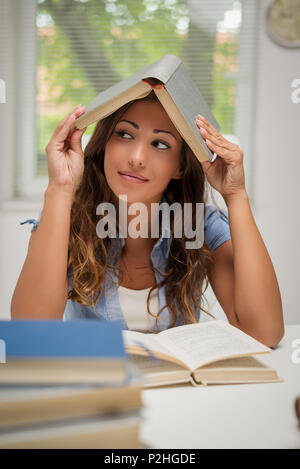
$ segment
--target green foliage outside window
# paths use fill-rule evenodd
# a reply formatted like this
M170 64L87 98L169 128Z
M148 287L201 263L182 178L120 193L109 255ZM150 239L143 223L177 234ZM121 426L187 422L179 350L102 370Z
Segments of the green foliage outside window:
M86 105L102 90L169 53L177 55L183 61L196 85L203 94L217 120L220 124L222 133L234 133L235 100L236 84L238 33L232 33L219 42L216 35L209 34L190 21L186 0L126 0L39 0L37 8L37 39L38 46L37 69L37 176L47 176L45 149L58 122L78 104ZM88 127L86 134L91 134L96 124Z

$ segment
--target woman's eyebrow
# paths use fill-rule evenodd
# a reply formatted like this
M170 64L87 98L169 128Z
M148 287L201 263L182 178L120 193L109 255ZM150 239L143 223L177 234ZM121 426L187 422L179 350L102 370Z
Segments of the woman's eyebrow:
M177 139L173 133L169 131L158 129L154 129L153 132L156 133L162 132L167 133L173 136L177 142ZM140 129L139 128L138 124L135 123L129 120L123 119L118 122L127 122L134 126L136 129Z

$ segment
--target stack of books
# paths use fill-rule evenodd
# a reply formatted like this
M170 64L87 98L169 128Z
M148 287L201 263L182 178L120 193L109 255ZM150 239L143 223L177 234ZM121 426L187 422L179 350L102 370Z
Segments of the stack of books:
M123 344L121 324L90 320L68 321L16 321L0 321L0 338L5 346L5 360L1 359L0 368L0 448L97 448L142 448L143 444L139 439L139 430L142 406L141 393L143 385L143 378L136 368L129 361Z

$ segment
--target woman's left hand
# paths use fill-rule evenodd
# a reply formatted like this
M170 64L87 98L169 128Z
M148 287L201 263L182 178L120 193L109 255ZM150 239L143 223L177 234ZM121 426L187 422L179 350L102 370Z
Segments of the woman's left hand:
M243 164L243 152L239 146L225 139L204 117L199 115L197 118L196 122L202 137L205 141L209 149L219 155L213 163L207 161L201 162L202 167L205 174L210 185L220 193L225 200L233 195L246 191L245 184L245 178Z

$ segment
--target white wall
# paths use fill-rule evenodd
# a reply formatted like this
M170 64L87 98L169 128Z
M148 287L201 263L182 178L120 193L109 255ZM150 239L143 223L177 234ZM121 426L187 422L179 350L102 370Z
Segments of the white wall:
M260 23L258 27L258 41L257 88L255 127L255 138L253 156L253 187L251 203L256 221L274 265L282 294L285 322L289 324L300 323L299 311L300 307L298 282L299 276L298 267L300 263L299 197L298 193L300 169L300 148L298 134L300 130L300 105L293 104L291 100L291 83L293 79L300 78L300 49L292 50L282 48L271 42L265 32L263 25L263 15L270 0L260 0ZM42 197L40 202L28 204L6 203L0 210L0 318L9 318L10 299L26 255L31 225L19 225L19 222L28 218L36 218L43 203ZM213 313L220 317L225 316L210 291L208 298ZM10 157L0 151L0 166ZM3 108L0 103L0 112L4 123Z
M28 242L30 236L31 224L20 225L19 222L23 221L30 218L37 218L39 213L39 207L41 208L43 204L31 203L22 204L18 203L14 204L5 204L5 206L0 212L0 261L0 319L10 318L10 301L19 275L27 253Z
M300 166L300 146L299 142L300 122L300 104L293 104L291 100L292 89L291 84L295 78L300 78L300 49L289 49L281 47L272 42L267 35L264 28L264 18L265 10L270 1L262 0L260 14L258 60L257 91L255 134L253 178L253 207L256 221L274 265L282 295L284 310L284 316L286 323L293 324L300 322L299 270L300 262L300 212L299 208Z

